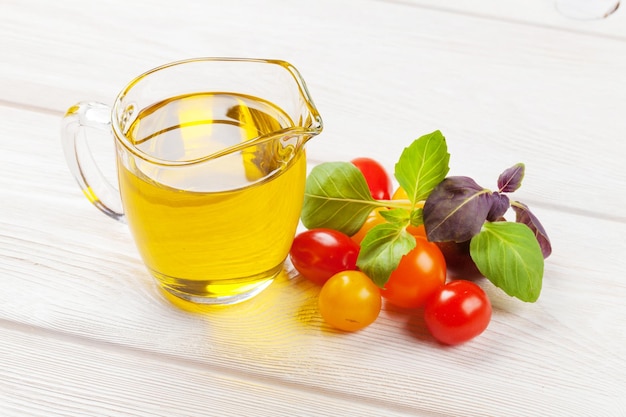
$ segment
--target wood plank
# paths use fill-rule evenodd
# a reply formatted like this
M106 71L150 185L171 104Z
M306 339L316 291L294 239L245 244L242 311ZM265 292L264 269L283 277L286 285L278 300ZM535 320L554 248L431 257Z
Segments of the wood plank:
M605 191L619 189L626 182L626 171L617 155L626 154L626 144L617 133L626 131L626 120L616 104L625 99L617 85L626 81L626 42L595 36L437 11L404 4L370 2L366 8L353 1L339 7L327 0L304 10L294 3L268 13L259 2L246 1L222 6L208 17L190 3L137 3L135 7L114 3L106 15L77 1L40 3L33 0L7 4L12 19L0 26L0 50L10 51L0 69L0 85L5 103L58 113L82 98L110 103L121 87L132 77L152 67L171 60L200 55L277 57L292 61L302 72L325 121L325 132L308 145L311 161L347 160L360 155L376 156L391 169L403 147L420 135L440 128L449 139L452 174L474 176L482 186L494 187L498 173L517 162L527 162L527 177L518 197L527 201L624 221L621 199L611 198ZM164 17L180 12L193 28L193 36L159 29ZM70 16L60 28L50 16ZM250 43L251 29L260 41Z
M371 416L382 412L390 416L406 416L411 415L394 407L386 408L365 399L356 401L350 396L338 397L324 390L310 390L303 386L276 383L271 377L256 379L233 372L217 372L197 363L174 360L139 350L121 349L114 345L98 343L80 338L67 337L55 332L47 332L40 329L3 322L0 326L0 353L4 359L0 374L0 404L3 416L95 416L154 417L241 415L268 416L304 416L327 415Z
M228 404L239 388L250 393L252 405L277 399L285 408L312 412L320 395L333 397L329 407L348 407L344 401L361 404L363 416L373 407L399 413L419 412L460 416L479 415L617 415L626 408L622 393L626 385L626 320L621 302L626 296L626 285L619 279L624 268L626 223L541 207L536 212L550 233L556 250L547 263L543 293L537 304L523 304L504 295L483 281L496 310L489 330L479 338L458 348L443 348L430 339L419 316L386 306L377 322L362 332L344 335L325 326L316 310L317 287L297 276L284 276L251 302L198 314L185 313L164 301L142 265L125 228L90 207L66 171L56 136L57 117L18 109L0 108L2 132L0 207L0 274L3 278L3 290L0 294L0 314L3 352L14 352L0 380L12 397L3 399L16 413L54 406L66 413L104 409L114 414L125 410L138 415L157 410L157 399L174 408L173 398L200 396L180 411L182 415L213 403L219 395L229 399L219 402L219 410L235 410ZM215 380L215 393L197 392L195 382L207 375ZM159 381L181 371L175 388ZM68 382L58 390L52 388L67 374ZM41 367L41 375L32 382L32 373ZM155 375L153 381L142 380L144 374ZM278 388L269 399L263 393ZM26 396L16 396L23 385ZM148 386L136 387L137 378ZM95 386L83 386L94 379ZM176 396L166 397L172 388ZM91 362L103 365L89 368Z
M626 13L623 2L619 8L605 18L597 18L593 15L588 14L584 17L578 14L567 13L568 9L560 11L558 6L559 0L527 0L522 3L514 0L485 0L478 2L469 2L462 0L448 0L444 1L428 0L381 0L386 2L403 4L445 12L458 13L483 19L505 21L515 24L528 25L588 34L592 35L618 39L626 40ZM613 8L607 7L605 12L610 12Z
M313 6L285 2L280 8L249 0L212 7L192 1L108 2L106 10L94 2L5 1L0 19L0 91L0 274L4 286L0 294L0 408L4 415L193 415L215 410L217 414L294 415L617 415L626 414L626 317L623 306L626 288L623 281L626 223L619 191L626 185L626 172L621 161L626 145L618 134L626 129L620 106L626 71L623 13L600 22L569 22L545 13L552 1L500 2L485 0L471 5L453 0L443 3L421 0L401 2L319 1ZM530 204L546 226L555 248L547 263L543 293L537 304L521 304L481 281L495 305L494 319L484 336L457 348L443 348L430 339L419 316L386 306L376 324L354 335L335 332L323 323L316 309L317 288L297 275L285 275L253 301L196 315L178 310L164 300L144 268L124 226L101 215L81 195L65 167L57 134L63 110L81 98L109 102L125 82L140 72L167 61L198 55L256 56L289 59L301 70L326 122L324 134L309 144L310 161L347 160L362 153L379 158L390 169L403 146L420 134L439 128L448 136L453 174L470 175L489 187L503 168L523 160L528 170L519 198Z

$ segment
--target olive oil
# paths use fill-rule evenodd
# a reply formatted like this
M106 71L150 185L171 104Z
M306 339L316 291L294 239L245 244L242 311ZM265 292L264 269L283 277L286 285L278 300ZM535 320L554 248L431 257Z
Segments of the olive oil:
M285 136L270 136L275 132L293 127L293 123L285 113L273 104L250 96L226 93L197 93L167 99L140 112L130 124L126 132L127 139L143 154L141 158L128 158L118 164L119 184L129 226L145 263L165 290L192 301L198 298L235 298L240 294L264 288L281 269L290 247L301 210L306 172L306 158L297 135ZM234 145L242 149L222 155L223 150ZM169 164L160 164L158 160L167 160Z

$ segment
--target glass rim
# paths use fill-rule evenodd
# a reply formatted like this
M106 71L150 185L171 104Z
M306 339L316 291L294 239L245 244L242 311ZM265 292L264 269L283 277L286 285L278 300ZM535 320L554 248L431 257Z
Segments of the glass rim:
M315 136L320 133L323 128L323 122L306 86L304 80L297 69L287 61L276 59L221 57L198 57L174 61L150 69L133 78L117 95L111 110L111 123L116 142L121 144L128 151L145 161L162 166L187 166L207 161L222 156L287 135ZM260 136L253 140L234 145L213 153L191 160L175 161L154 157L137 148L128 138L122 130L117 116L124 98L133 88L137 83L153 74L167 69L192 63L199 63L202 62L232 62L266 64L280 66L290 74L298 87L299 93L304 100L314 122L308 127L297 126L283 129Z

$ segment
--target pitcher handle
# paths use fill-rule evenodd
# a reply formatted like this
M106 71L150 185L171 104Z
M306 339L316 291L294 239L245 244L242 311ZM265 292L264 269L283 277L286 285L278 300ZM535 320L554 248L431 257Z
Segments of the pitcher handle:
M119 190L109 183L97 165L89 147L89 142L98 139L94 135L90 136L87 128L105 131L111 134L110 107L104 104L95 102L81 102L69 108L63 118L61 134L63 149L67 163L71 172L88 200L104 213L113 219L124 222L125 218Z

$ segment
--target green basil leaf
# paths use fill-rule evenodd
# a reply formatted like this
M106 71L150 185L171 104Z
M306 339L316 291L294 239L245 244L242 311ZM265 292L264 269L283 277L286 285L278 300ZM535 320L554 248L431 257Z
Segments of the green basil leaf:
M500 288L509 295L526 302L535 302L538 298L541 291L544 266L544 260L541 249L534 234L529 227L522 223L504 222L486 222L481 231L470 240L470 254L480 272L496 286Z
M424 224L423 212L423 208L418 208L411 211L410 216L410 224L413 226L418 227Z
M447 145L444 137L441 132L438 130L434 132L423 136L414 141L411 145L404 149L395 167L395 177L398 181L400 185L406 192L410 200L414 205L418 202L426 199L426 198L434 188L438 184L445 178L449 170L448 166L450 155L447 150Z
M357 261L357 266L381 288L387 283L391 274L397 267L402 257L416 246L415 238L407 232L404 225L396 223L384 223L376 226L367 233L361 244L361 249Z
M393 209L389 210L382 210L378 213L388 222L406 225L410 223L410 214L411 214L408 210L404 209Z
M375 207L380 206L372 197L365 179L357 167L348 162L329 162L314 166L306 180L304 202L301 217L303 225L309 229L316 228L328 228L340 231L348 235L353 235L360 229L369 214Z

